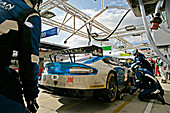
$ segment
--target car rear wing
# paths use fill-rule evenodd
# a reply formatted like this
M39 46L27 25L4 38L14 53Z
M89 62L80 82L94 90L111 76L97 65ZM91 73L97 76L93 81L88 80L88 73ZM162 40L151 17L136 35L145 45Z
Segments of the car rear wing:
M67 55L68 54L71 60L71 62L73 62L72 59L71 54L73 54L74 60L75 63L75 54L81 54L92 53L93 56L101 56L102 58L103 54L103 48L93 45L91 46L81 47L77 48L67 49L59 50L50 52L49 55L52 62L53 62L51 57L53 56L62 55Z
M66 49L62 50L54 51L54 54L58 54L57 55L61 54L65 55L63 54L79 54L92 53L92 55L97 56L103 56L103 49L100 47L93 45L92 46L82 47L70 49Z

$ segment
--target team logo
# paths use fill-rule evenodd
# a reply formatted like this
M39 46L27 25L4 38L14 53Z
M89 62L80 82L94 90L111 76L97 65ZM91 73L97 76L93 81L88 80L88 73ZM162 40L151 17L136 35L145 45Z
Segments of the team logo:
M33 24L29 22L25 22L24 24L28 27L30 28L34 28L34 25Z
M12 9L16 6L11 4L10 4L6 2L4 2L1 0L0 1L0 7L5 8L3 9L10 10Z

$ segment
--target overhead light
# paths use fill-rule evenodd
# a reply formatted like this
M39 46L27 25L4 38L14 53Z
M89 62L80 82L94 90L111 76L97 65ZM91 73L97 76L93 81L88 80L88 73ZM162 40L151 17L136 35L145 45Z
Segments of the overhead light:
M111 8L121 9L128 10L130 9L128 7L124 7L120 6L111 5L106 7Z
M94 37L98 37L100 36L96 33L91 33L91 35L94 39ZM109 39L107 38L103 38L105 39L95 39L98 41L109 41Z
M142 34L139 33L135 33L137 34L132 34L132 36L140 36Z
M96 33L91 33L91 36L93 37L97 37L100 36Z
M126 47L122 46L118 46L118 48L119 48L121 49Z
M44 11L46 12L43 12L40 14L41 16L42 17L50 19L51 18L55 16L56 16L53 12L49 11Z
M133 25L129 26L127 26L124 28L128 31L135 30L137 28Z
M146 45L150 45L147 43L143 43L143 45L148 46Z

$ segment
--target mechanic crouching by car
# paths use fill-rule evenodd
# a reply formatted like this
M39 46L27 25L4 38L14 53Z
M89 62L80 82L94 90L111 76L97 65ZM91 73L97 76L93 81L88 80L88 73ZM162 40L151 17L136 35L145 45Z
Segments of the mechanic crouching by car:
M151 65L146 59L145 55L139 52L138 49L134 49L131 54L135 56L134 60L133 65L137 65L135 64L142 66L140 67L145 68L149 71L153 73L153 69Z
M139 100L144 101L144 100L155 99L162 102L163 106L165 103L165 101L163 97L164 93L164 91L161 86L159 82L155 77L154 74L147 70L148 69L142 68L138 65L132 65L131 69L136 73L136 78L137 78L134 86L131 93L129 94L132 94L138 90L136 89L140 89L140 92L138 96ZM159 92L157 93L153 93L157 90L159 90Z
M38 106L36 102L36 97L37 99L39 91L38 88L38 78L39 68L38 64L39 60L39 47L40 43L41 25L41 21L40 16L38 12L38 8L42 0L0 0L0 49L1 53L0 58L0 107L0 113L36 113ZM9 67L14 49L18 51L19 70L19 74L14 70ZM25 107L23 97L22 98L23 93L27 104L27 108Z

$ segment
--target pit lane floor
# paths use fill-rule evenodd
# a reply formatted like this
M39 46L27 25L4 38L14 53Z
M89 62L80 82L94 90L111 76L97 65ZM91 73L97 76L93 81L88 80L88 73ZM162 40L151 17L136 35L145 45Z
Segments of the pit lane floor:
M133 95L125 94L123 100L117 100L112 103L109 103L103 102L91 97L88 97L81 99L66 97L55 95L51 93L41 90L39 96L37 100L40 107L38 111L38 113L170 113L170 106L168 105L162 105L161 102L160 102L156 100L151 100L148 102L139 101L137 97L138 93L139 92L134 93ZM165 93L164 97L166 102L170 104L170 79L167 83L161 84L165 91ZM157 78L160 79L160 77Z

